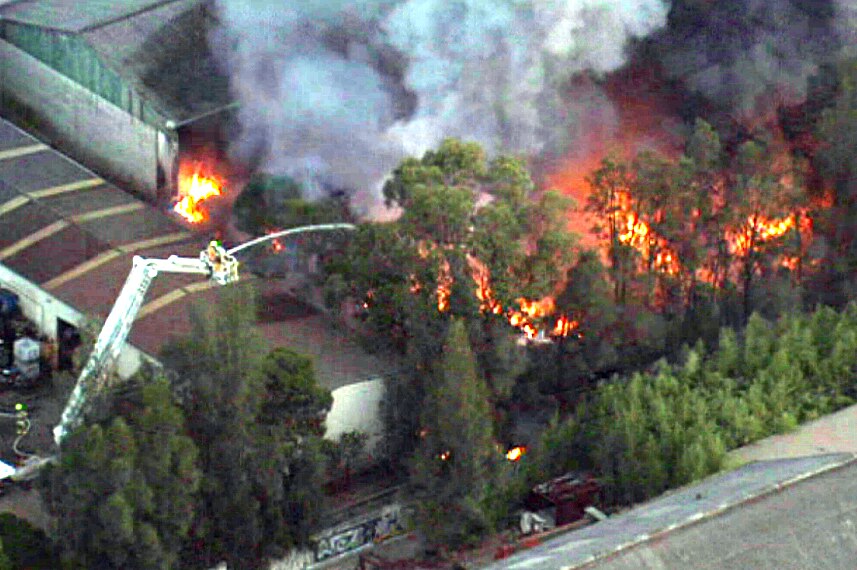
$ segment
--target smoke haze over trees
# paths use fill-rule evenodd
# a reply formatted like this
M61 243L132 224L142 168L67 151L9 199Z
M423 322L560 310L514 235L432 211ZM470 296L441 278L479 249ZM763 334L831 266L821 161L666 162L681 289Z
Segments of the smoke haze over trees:
M240 104L242 134L233 149L240 157L262 154L262 169L304 180L310 194L318 194L317 183L372 193L362 201L364 206L373 204L384 178L405 155L421 154L450 135L474 140L490 151L534 153L566 147L569 127L580 121L590 102L600 106L607 102L598 96L584 100L563 92L562 86L575 73L586 70L604 74L623 65L628 40L647 35L664 24L668 7L660 0L625 0L608 4L587 0L567 2L504 2L497 0L450 2L435 0L276 3L248 0L221 0L217 4L222 25L210 38L232 79L232 89Z
M356 191L354 205L359 212L381 215L380 187L392 169L407 155L419 155L449 136L479 142L489 154L512 152L539 158L586 155L594 130L609 144L640 118L620 112L626 101L641 94L641 83L635 78L610 86L610 76L629 67L641 67L669 84L669 109L646 104L640 112L689 121L715 112L728 120L751 121L776 109L776 105L800 103L806 97L808 80L837 56L854 50L857 6L853 0L728 0L721 2L638 0L604 3L587 0L533 2L408 0L312 1L294 5L251 0L217 0L220 26L209 35L212 47L230 77L233 94L240 103L241 134L231 145L235 157L260 161L260 169L300 180L310 198L322 195L326 187ZM658 139L677 126L661 119L650 135ZM647 99L667 96L645 93Z

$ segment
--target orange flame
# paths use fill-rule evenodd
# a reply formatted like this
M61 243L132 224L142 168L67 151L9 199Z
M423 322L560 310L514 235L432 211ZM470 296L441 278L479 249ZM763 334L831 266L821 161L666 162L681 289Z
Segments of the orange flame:
M511 325L521 330L529 340L539 338L539 329L533 320L551 316L555 310L555 302L553 297L548 296L538 300L529 300L522 297L515 300L521 307L520 311L508 310L505 315ZM496 299L490 286L490 272L484 264L468 253L467 260L471 270L471 275L476 283L475 296L480 302L480 312L500 315L504 313L503 305ZM442 313L448 311L450 306L451 287L454 282L449 263L446 259L442 259L438 272L436 293L438 311ZM579 325L576 321L570 321L566 316L560 316L547 333L553 337L565 337ZM426 259L435 246L421 241L417 250L420 257ZM422 290L422 284L417 280L415 275L410 275L409 291L414 295Z
M771 219L760 216L751 215L747 219L746 225L738 232L732 231L726 233L729 244L730 253L743 257L747 254L754 239L758 242L766 242L783 236L796 225L794 215L781 219Z
M579 325L577 321L568 319L570 318L564 315L559 317L556 322L554 328L551 333L552 336L559 337L566 337L573 330L577 329Z
M448 311L451 292L451 286L453 282L450 266L447 260L443 258L438 272L436 293L438 310L442 312ZM417 244L418 255L423 259L427 259L431 251L435 249L435 245L422 241ZM417 280L412 274L411 279L412 283L409 290L413 293L419 292L422 288L421 284Z
M531 300L521 297L516 300L521 309L520 311L508 310L506 316L510 325L522 331L529 340L536 339L540 331L532 321L534 319L541 319L552 315L556 309L554 297L547 296L539 300ZM490 286L490 272L486 265L471 255L467 255L467 260L471 270L471 275L477 286L475 294L480 303L480 312L499 315L503 313L502 304L493 296L493 292ZM568 320L566 316L560 316L551 330L550 335L556 337L566 337L570 331L577 327L577 322Z
M681 266L677 255L669 246L666 240L655 234L644 220L640 219L639 214L631 209L631 196L625 192L619 192L619 207L613 215L618 231L617 240L621 243L636 249L644 258L649 258L652 247L657 246L658 250L654 258L652 265L655 270L672 275L676 275L680 272ZM656 219L661 220L663 216L663 212L659 210L656 214Z
M450 267L448 261L444 260L439 270L437 290L436 294L437 298L438 310L441 312L445 312L449 307L449 301L451 293L451 286L453 282L453 279L450 273Z
M202 176L198 169L191 174L180 172L178 188L181 199L173 206L174 210L191 223L199 223L206 219L206 213L199 207L200 203L212 197L222 195L221 182L212 176Z
M516 462L520 460L527 451L527 448L524 446L517 446L507 451L506 456L507 460L511 462Z
M270 245L272 253L278 254L286 248L283 243L280 239L276 238L271 241ZM277 233L282 230L276 229L267 229L265 232L266 235L271 235Z

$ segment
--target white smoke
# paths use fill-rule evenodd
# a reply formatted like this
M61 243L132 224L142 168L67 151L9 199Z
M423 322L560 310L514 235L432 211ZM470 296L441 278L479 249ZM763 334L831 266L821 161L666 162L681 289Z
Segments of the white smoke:
M647 35L665 24L668 7L663 0L319 0L290 3L261 0L215 0L221 26L211 34L211 44L230 74L232 91L241 104L239 115L242 132L232 151L245 158L262 148L264 170L300 178L311 191L319 183L363 192L363 206L378 202L380 183L405 155L419 155L450 135L480 142L490 152L536 153L544 150L561 151L585 108L566 87L567 78L585 69L604 74L624 64L628 39Z

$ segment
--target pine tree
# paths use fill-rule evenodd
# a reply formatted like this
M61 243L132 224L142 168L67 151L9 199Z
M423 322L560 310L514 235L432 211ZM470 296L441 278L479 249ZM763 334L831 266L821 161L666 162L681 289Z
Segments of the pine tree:
M720 333L718 349L715 359L716 367L718 371L723 377L732 378L737 378L742 371L743 365L742 363L743 357L735 332L732 328L724 327Z
M14 570L11 563L3 548L3 544L0 540L0 570Z
M743 359L744 366L742 376L751 380L757 373L767 367L775 346L775 338L770 324L756 312L750 316L745 332L744 352Z
M443 350L443 360L427 392L421 417L422 437L412 463L411 484L419 500L415 521L430 544L456 546L471 542L490 529L493 522L487 516L484 506L489 497L487 491L501 457L496 448L487 388L483 379L479 376L463 322L456 320L451 324Z
M169 383L165 378L157 377L141 389L142 409L128 420L133 422L138 451L136 465L152 495L137 515L147 525L141 530L139 541L144 547L142 553L151 560L158 558L163 560L167 567L174 567L193 520L201 478L201 474L197 466L198 450L192 439L185 434L185 417L173 398Z
M128 417L116 416L106 428L100 425L80 428L70 438L59 465L50 471L43 493L50 511L57 519L59 543L66 565L88 567L131 567L146 570L160 570L175 567L194 513L199 476L196 466L197 451L190 438L184 435L184 417L173 401L168 382L162 378L156 378L142 388L142 393L129 394L129 399L116 407Z

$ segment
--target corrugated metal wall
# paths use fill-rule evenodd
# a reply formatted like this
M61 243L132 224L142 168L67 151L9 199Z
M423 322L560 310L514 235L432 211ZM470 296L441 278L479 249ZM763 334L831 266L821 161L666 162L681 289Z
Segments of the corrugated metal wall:
M40 130L49 137L56 146L101 174L130 189L136 190L152 201L156 200L158 161L158 130L128 113L20 49L0 39L0 88L4 104L11 100L35 119Z
M163 121L146 101L141 100L132 87L126 83L120 75L104 65L94 50L79 36L55 30L42 28L6 21L0 21L0 37L6 41L39 60L66 77L74 81L93 93L98 95L133 116L153 125L160 125Z

